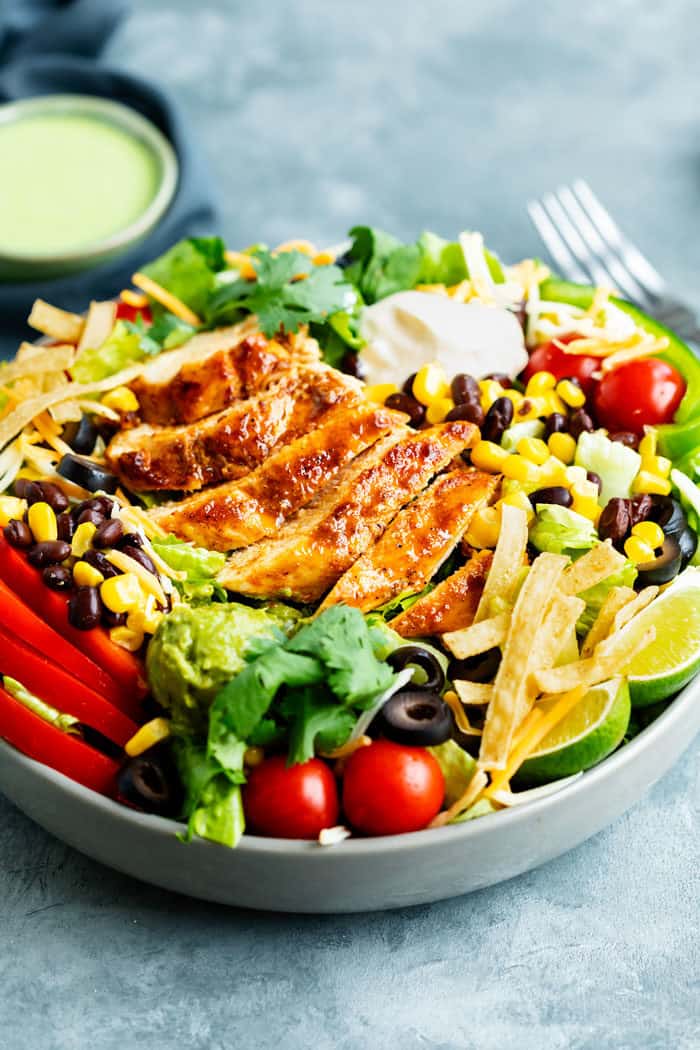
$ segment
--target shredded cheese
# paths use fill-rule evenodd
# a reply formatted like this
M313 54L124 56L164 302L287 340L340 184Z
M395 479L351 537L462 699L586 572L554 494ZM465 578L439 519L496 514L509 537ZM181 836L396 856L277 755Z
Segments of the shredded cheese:
M121 551L113 550L106 555L107 559L117 568L126 573L132 573L137 576L145 591L153 596L161 606L167 607L167 600L160 581L139 563Z

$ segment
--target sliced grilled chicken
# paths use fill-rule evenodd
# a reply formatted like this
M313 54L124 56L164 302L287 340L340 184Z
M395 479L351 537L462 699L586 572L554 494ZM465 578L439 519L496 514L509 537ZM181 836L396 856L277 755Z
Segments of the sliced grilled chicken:
M221 410L237 400L249 397L263 389L278 375L296 364L313 363L319 359L318 345L303 334L288 337L284 343L268 339L256 330L255 319L251 318L241 324L196 335L180 348L162 354L145 365L142 374L130 385L140 403L140 417L143 422L160 425L189 423Z
M329 410L320 426L277 450L258 468L239 481L223 484L190 497L171 507L165 506L151 510L151 517L171 533L211 549L226 551L246 546L274 533L285 521L311 500L320 488L331 481L350 460L387 433L403 427L407 416L369 403L347 406L342 403Z
M460 468L438 477L428 488L398 514L373 546L360 557L337 583L326 598L320 609L342 602L366 612L376 608L405 591L419 592L429 581L464 533L475 511L486 503L494 493L498 479L493 475Z
M400 430L379 441L342 471L334 483L324 489L312 503L284 524L275 538L262 541L232 555L220 576L221 583L231 591L262 597L284 597L306 602L317 601L383 531L398 511L426 486L431 477L449 465L453 458L478 439L478 429L469 423L455 421L416 432Z
M492 561L492 552L484 550L475 553L467 563L453 574L441 582L428 594L416 602L413 606L390 621L390 627L403 637L426 637L440 634L470 626L473 621Z
M237 402L223 411L196 422L175 427L152 427L146 424L121 432L114 437L106 452L107 461L127 487L135 491L176 490L195 491L209 484L241 477L258 467L276 447L295 438L319 424L329 409L341 403L348 404L360 402L361 386L357 381L327 366L319 364L312 367L294 369L285 373L265 391L249 399Z

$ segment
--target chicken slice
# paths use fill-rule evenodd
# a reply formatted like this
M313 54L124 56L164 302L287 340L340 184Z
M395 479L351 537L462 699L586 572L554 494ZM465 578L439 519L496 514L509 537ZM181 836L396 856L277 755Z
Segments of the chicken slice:
M226 551L247 546L273 533L292 515L311 501L318 490L332 480L346 464L384 435L403 426L407 416L369 403L349 406L342 403L329 411L320 426L277 450L258 468L239 481L227 483L194 495L172 506L162 506L151 511L150 516L162 527L180 537L211 549Z
M141 375L131 383L131 388L139 400L141 421L148 423L166 425L192 422L213 413L242 398L247 398L266 387L274 378L296 364L313 363L319 359L318 344L300 334L287 338L284 346L280 341L269 340L256 329L255 319L251 318L241 324L199 334L177 349L161 354L146 364Z
M494 493L498 480L496 476L466 469L458 469L441 476L398 514L373 546L362 555L336 584L322 604L321 609L341 602L367 612L407 591L418 592L426 585L466 530L475 511L486 503Z
M419 600L410 608L390 621L391 628L405 638L433 636L467 627L472 624L492 561L492 552L485 550L475 553L465 565L437 585L435 589Z
M275 538L266 540L233 554L220 575L220 582L231 591L255 596L291 598L301 602L313 602L319 599L382 532L398 511L426 486L431 477L449 465L453 458L478 439L478 429L470 423L455 421L434 426L418 432L398 431L379 441L342 471L334 483L324 489L310 505L284 524Z
M320 423L329 409L339 404L358 403L361 398L361 386L358 381L330 367L321 364L287 372L265 391L249 399L237 402L221 412L194 423L171 427L152 427L146 424L121 432L114 437L106 451L107 461L126 486L134 491L176 490L195 491L209 484L239 478L258 467L276 447L295 438Z

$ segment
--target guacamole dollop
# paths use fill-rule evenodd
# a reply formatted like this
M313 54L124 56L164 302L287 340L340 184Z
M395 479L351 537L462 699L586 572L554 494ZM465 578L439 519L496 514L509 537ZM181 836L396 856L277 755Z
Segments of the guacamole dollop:
M149 683L155 699L165 708L171 711L174 731L181 733L206 732L209 707L217 694L244 666L246 653L262 642L291 635L301 615L289 606L278 604L265 608L255 608L237 603L221 604L194 607L186 606L178 607L162 620L148 647L146 663Z

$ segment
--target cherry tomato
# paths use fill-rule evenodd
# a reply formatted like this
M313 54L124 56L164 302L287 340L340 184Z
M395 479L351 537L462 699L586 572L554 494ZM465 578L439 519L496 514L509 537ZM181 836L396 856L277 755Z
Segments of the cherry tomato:
M152 315L149 307L133 307L120 300L117 303L116 318L134 322L139 314L140 314L144 324L148 326L152 323Z
M427 826L440 810L444 799L445 786L442 772L435 758L425 748L406 746L380 739L354 752L346 763L343 781L343 805L348 822L355 829L368 835L389 835L419 830Z
M243 802L247 825L251 832L266 836L299 839L315 839L322 829L338 824L339 802L335 778L329 767L322 760L315 758L305 763L288 767L284 756L276 756L267 759L253 769L243 790Z
M593 374L600 366L599 359L589 356L567 353L552 341L540 345L532 352L522 378L527 382L536 372L547 371L553 374L557 380L565 378L577 378L587 396L591 394L595 385ZM582 337L575 332L556 337L556 342L566 344Z
M595 391L594 404L598 423L612 431L631 431L641 435L645 425L656 425L671 422L685 392L686 383L680 373L671 365L657 358L644 358L631 361L615 369L603 376Z

